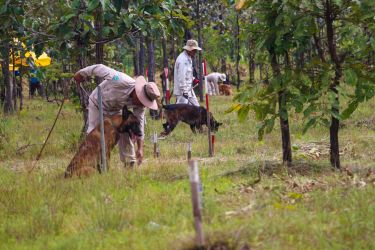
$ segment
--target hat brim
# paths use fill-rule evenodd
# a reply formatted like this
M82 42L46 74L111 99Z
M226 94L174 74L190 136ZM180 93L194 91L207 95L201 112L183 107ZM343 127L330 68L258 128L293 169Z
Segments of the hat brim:
M189 46L185 46L182 48L189 51L196 50L200 51L203 50L199 47L194 47L196 46L193 47Z
M135 88L136 94L140 102L146 107L154 110L158 110L158 106L156 101L155 100L153 101L149 100L144 91L144 87L147 83L147 82L143 76L140 76L135 79Z

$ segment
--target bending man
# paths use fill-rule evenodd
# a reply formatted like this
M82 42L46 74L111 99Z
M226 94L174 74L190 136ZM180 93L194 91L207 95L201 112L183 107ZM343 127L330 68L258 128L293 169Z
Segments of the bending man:
M218 82L220 81L224 82L226 79L226 75L221 73L216 72L212 72L214 73L211 73L206 76L206 80L208 85L208 94L211 95L219 95L219 89Z
M134 144L127 133L121 134L119 141L119 151L121 161L127 164L127 157L131 167L134 166L136 159L139 165L142 163L143 157L144 133L145 113L145 107L152 109L157 110L158 106L156 101L160 96L160 92L155 83L151 82L147 83L144 77L140 76L134 79L124 73L120 72L101 64L97 64L82 69L77 72L74 77L75 81L79 84L87 78L93 76L98 77L103 80L100 84L102 93L103 105L103 111L104 115L110 115L121 114L122 107L126 105L133 110L134 115L139 119L141 128L142 136L136 139L137 145L137 151L135 152ZM99 114L97 96L97 87L89 97L88 114L88 126L87 133L90 133L96 127L99 122Z

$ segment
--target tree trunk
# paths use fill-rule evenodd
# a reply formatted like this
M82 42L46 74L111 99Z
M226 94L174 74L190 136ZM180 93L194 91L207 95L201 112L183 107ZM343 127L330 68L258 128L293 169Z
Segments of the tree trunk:
M324 63L326 62L323 49L322 49L320 40L316 35L315 33L313 36L315 46L317 50L318 55L322 62Z
M173 60L173 62L175 61L177 57L175 47L175 38L173 34L173 32L171 37L170 41L171 39L170 54L170 58L174 59Z
M140 45L139 50L139 75L140 75L144 76L145 72L145 50L144 41L144 37L140 32L139 45Z
M102 64L104 61L104 43L102 42L103 36L102 38L103 20L103 14L101 6L99 6L97 10L95 21L95 29L97 33L97 41L95 46L96 56L96 64Z
M169 66L168 63L167 44L165 36L163 36L162 39L162 45L163 63L163 70L161 74L162 84L163 99L166 103L166 77L164 72L164 68L167 68L167 70Z
M3 60L1 63L2 65L2 71L5 89L4 106L4 113L6 114L10 114L14 112L13 101L13 96L12 92L13 88L12 83L10 80L9 69L9 61L10 49L9 44L8 42L4 42L2 50Z
M134 72L134 76L138 76L140 75L139 62L139 55L138 40L137 38L135 45L135 47L133 51L133 60Z
M81 88L82 87L78 87L77 89L78 97L79 95L80 104L83 116L83 122L81 132L81 139L84 139L88 126L87 120L88 118L88 112L87 108L89 103L89 98ZM82 22L78 28L78 33L76 41L77 45L78 52L77 63L79 67L79 69L82 69L86 67L85 58L85 52L84 43L82 40L81 35L84 31L84 27ZM85 4L84 1L80 1L80 10L77 17L80 15L85 8ZM56 86L56 84L53 85ZM57 91L56 88L55 91ZM78 18L77 21L78 23Z
M332 115L333 114L339 115L339 97L337 87L339 86L342 73L342 63L337 53L335 38L335 31L333 25L334 19L334 15L331 3L329 0L326 0L325 13L325 18L327 37L328 50L332 61L333 61L335 69L335 76L330 86L330 90L335 94L335 104L331 108ZM341 168L340 164L339 145L339 140L338 136L339 128L339 120L333 115L331 116L330 135L330 160L332 167L339 169Z
M148 82L155 82L155 67L154 44L153 40L149 35L146 40L148 55ZM158 111L150 109L150 115L152 119L157 119L159 118Z
M20 72L20 76L19 87L18 86L19 92L20 104L19 108L20 112L23 108L23 82L22 84L23 80L23 74L22 57L22 52L23 54L22 50L20 54L21 56L21 62L19 72Z
M11 77L13 88L13 103L14 111L18 110L17 109L17 81L15 73L15 51L14 44L12 47L12 66L13 64L11 75L13 77Z
M184 44L186 44L187 40L193 39L192 38L192 34L190 29L185 29L184 32Z
M200 79L199 88L199 96L201 103L204 99L203 92L204 92L203 79L204 75L202 63L203 60L202 51L198 51L198 57L199 81ZM202 21L200 13L200 1L202 0L197 0L196 9L196 14L198 22L198 28L197 26L198 34L198 46L203 49L202 27Z
M249 35L249 42L248 40L249 45L248 49L249 51L249 76L250 76L249 80L250 84L253 84L255 81L255 61L254 57L255 57L254 53L252 52L253 48L253 42L251 37Z
M235 30L236 30L235 34L236 42L236 65L237 85L237 89L241 88L240 87L240 73L239 69L240 59L240 34L239 19L240 13L238 10L236 13L236 25Z
M221 61L220 66L221 64L220 69L221 73L227 73L227 68L226 59L227 58L223 57L219 60Z
M226 56L222 56L220 59L220 72L228 74L227 73ZM219 8L219 13L220 11L219 18L220 22L223 22L224 20L223 14L224 10L223 4L222 6L220 3ZM220 28L219 35L223 37L225 33L225 27L224 25L220 23Z
M289 167L293 159L292 158L291 144L290 135L288 117L288 112L287 112L285 96L285 91L279 91L278 95L279 113L280 126L282 139L282 141L283 163L287 163ZM275 51L272 49L270 49L271 65L274 77L279 78L281 75L279 63L277 61L277 57Z
M262 84L263 82L263 63L260 63L259 66L259 79Z

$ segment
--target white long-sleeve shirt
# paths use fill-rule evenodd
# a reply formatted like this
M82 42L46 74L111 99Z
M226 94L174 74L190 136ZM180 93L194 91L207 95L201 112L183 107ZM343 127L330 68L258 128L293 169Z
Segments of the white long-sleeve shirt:
M193 78L193 73L192 60L185 50L177 57L174 68L174 89L173 91L174 95L180 96L184 93L188 93L189 97L190 96L192 95L191 91Z
M214 73L211 73L207 75L206 76L206 81L211 82L215 84L218 84L219 81L222 81L221 76L224 80L226 77L226 75L221 73L216 72L212 72Z
M101 88L102 93L103 111L104 115L110 115L121 114L122 109L125 104L129 108L133 108L133 113L138 119L140 123L140 129L142 133L141 139L144 139L145 108L146 107L134 105L132 102L132 99L130 95L135 88L135 81L136 80L124 73L117 71L102 64L96 64L82 69L77 72L78 73L85 78L95 76L104 79L99 85ZM96 105L98 104L97 95L97 89L96 87L90 96L90 101Z

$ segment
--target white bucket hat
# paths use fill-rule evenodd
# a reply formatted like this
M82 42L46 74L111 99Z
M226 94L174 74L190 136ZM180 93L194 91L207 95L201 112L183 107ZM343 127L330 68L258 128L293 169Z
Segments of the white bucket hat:
M182 48L189 51L196 50L200 50L198 51L203 50L198 46L198 42L195 40L189 40L185 43L187 44Z
M223 81L227 80L226 79L226 75L224 74L220 74L219 78Z

